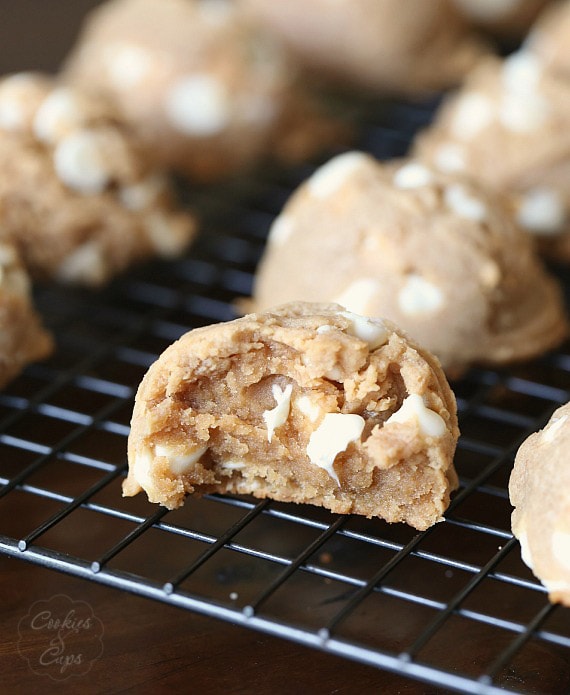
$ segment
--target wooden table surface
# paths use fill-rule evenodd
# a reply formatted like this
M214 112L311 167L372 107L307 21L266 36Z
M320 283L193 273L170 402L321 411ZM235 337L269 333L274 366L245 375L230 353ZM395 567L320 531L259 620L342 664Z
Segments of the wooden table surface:
M70 693L127 693L195 692L204 695L220 693L270 693L274 695L304 692L332 694L398 693L414 695L437 693L435 689L304 647L90 582L36 566L20 560L0 556L0 596L3 626L1 692L10 695L45 692ZM74 601L87 602L103 626L103 651L86 675L62 680L39 674L21 655L19 625L36 601L48 600L62 593ZM0 74L25 70L44 70L55 72L73 41L85 11L98 3L93 0L3 0L0 4Z

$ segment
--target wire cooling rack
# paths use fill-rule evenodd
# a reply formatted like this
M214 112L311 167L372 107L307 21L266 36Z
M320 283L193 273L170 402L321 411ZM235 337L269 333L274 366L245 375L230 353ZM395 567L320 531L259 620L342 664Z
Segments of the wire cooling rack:
M150 263L125 275L100 292L44 287L37 291L38 306L57 338L58 350L49 361L32 366L0 394L0 552L18 558L255 629L447 689L465 693L566 693L570 691L570 610L549 605L544 589L521 561L519 545L511 534L507 483L516 449L529 433L543 426L553 410L570 399L570 347L509 370L474 369L453 385L458 401L462 434L455 459L461 482L444 522L421 534L404 525L333 514L318 508L213 494L188 501L182 509L170 512L148 503L143 495L123 500L120 488L126 469L126 443L135 389L148 367L173 340L193 327L233 318L232 301L248 294L270 223L294 188L312 169L303 166L293 170L267 172L216 189L181 194L201 210L205 228L186 258L170 263ZM434 104L389 104L368 119L363 109L360 147L382 158L404 154L413 133L429 120Z

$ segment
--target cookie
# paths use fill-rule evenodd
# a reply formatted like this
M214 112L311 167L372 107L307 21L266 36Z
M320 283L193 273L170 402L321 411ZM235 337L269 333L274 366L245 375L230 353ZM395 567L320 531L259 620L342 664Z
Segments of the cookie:
M437 355L446 369L455 373L475 362L498 364L533 357L562 341L567 329L559 286L545 271L526 234L514 224L508 202L459 175L442 174L413 159L382 163L361 152L347 152L327 162L296 190L270 229L267 247L256 271L251 309L258 311L288 301L333 301L359 314L388 317L410 334L416 341Z
M413 94L437 90L457 84L486 49L479 40L470 34L468 26L450 0L431 0L427 2L412 0L353 0L349 3L330 0L289 0L285 2L270 0L241 0L254 21L282 42L305 70L316 76L333 81L347 88L404 94Z
M541 59L527 47L503 60L497 58L486 60L470 74L462 88L443 103L432 124L416 140L414 153L431 165L445 171L460 171L476 178L491 188L512 196L517 206L517 218L520 225L536 237L542 252L560 260L570 261L570 238L568 227L570 199L570 178L568 164L570 153L570 81L545 68Z
M568 453L570 445L570 402L555 411L544 429L528 437L518 450L509 484L510 501L515 508L512 514L512 533L519 539L522 559L542 582L548 591L550 600L570 607L570 467L568 463Z
M53 340L48 331L43 327L39 316L34 308L32 301L30 280L20 261L15 247L0 241L0 388L4 387L9 381L15 377L30 363L48 357L53 348Z
M34 278L98 286L133 263L153 256L172 257L184 251L194 233L195 223L189 214L176 209L166 177L151 164L134 136L120 124L110 105L77 89L59 85L51 77L23 72L0 80L0 239L17 244L25 264Z
M300 86L289 61L274 43L251 27L236 4L225 0L112 0L95 9L89 16L64 69L64 78L75 83L88 84L89 88L112 99L125 119L160 163L196 180L209 182L250 168L266 157L275 156L287 162L301 160L313 154L339 134L340 127L324 117Z
M570 33L570 3L565 1L551 2L549 7L541 13L525 41L524 46L540 60L545 70L555 73L566 78L570 78L570 52L568 48Z
M188 493L237 493L289 502L317 504L337 513L352 513L410 524L420 530L440 521L458 480L452 462L458 434L455 399L436 360L388 321L370 320L329 304L295 303L227 322L193 330L171 345L149 369L137 392L129 441L129 472L122 491L129 497L144 489L151 500L172 509L181 506Z
M551 0L453 0L459 12L463 14L468 21L477 27L493 33L500 37L513 39L522 37L529 29L543 10L549 4Z

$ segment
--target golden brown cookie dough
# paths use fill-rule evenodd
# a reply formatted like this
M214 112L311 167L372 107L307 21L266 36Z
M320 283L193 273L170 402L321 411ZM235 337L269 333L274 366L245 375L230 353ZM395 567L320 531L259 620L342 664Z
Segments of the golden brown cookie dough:
M521 37L526 33L542 10L549 4L551 0L453 0L460 13L464 15L467 20L476 26L496 34L501 37L510 38Z
M300 87L290 63L274 43L250 26L235 3L225 0L112 0L93 11L87 19L77 44L66 64L65 76L111 98L125 119L134 129L160 163L202 181L210 181L242 170L273 154L288 161L308 157L339 133L339 127L325 119Z
M267 247L257 270L251 306L256 312L286 301L334 301L359 314L388 317L441 359L444 368L456 371L474 362L504 363L537 355L560 342L566 333L566 324L560 291L554 279L548 276L535 254L530 239L513 222L508 203L461 176L439 173L412 159L382 163L361 152L347 152L323 165L295 192L271 228Z
M458 434L455 400L437 361L388 321L366 319L334 305L295 303L232 321L192 330L167 349L147 373L137 392L129 441L129 474L122 491L129 497L145 489L150 500L174 509L182 505L187 493L240 493L289 502L321 505L337 513L353 513L406 523L423 530L441 519L458 480L453 467L453 455Z
M525 41L525 47L533 52L540 60L545 70L556 73L563 77L570 78L570 2L566 0L561 0L553 3L542 13L534 24L531 31Z
M478 179L493 189L513 196L517 205L517 218L522 227L537 237L542 251L560 260L570 260L570 237L568 225L570 192L570 81L544 68L542 59L526 47L503 60L490 58L471 73L460 91L444 102L433 123L416 141L415 154L431 165L445 171L461 171Z
M40 319L32 304L30 280L20 261L15 247L0 241L0 388L2 388L22 371L27 364L47 357L53 349L53 342L50 334L42 327Z
M413 0L288 0L282 3L271 0L240 0L252 18L284 44L304 68L318 76L329 78L347 87L402 94L428 92L457 84L486 49L469 31L468 25L450 0L432 0L428 2Z
M26 265L34 277L88 285L99 285L134 262L153 256L172 257L182 252L193 236L195 224L190 215L175 209L165 175L152 167L134 138L118 121L110 106L78 89L61 86L46 76L23 73L4 78L0 83L0 239L16 243Z
M570 467L568 463L568 453L570 449L570 402L555 411L544 429L528 437L518 450L509 485L510 500L515 508L512 515L512 530L520 542L522 559L542 582L548 591L550 600L570 606Z

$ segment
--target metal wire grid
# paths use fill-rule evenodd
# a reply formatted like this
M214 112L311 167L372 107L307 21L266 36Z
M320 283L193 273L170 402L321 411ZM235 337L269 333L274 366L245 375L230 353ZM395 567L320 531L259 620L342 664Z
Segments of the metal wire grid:
M212 495L190 501L174 513L150 505L143 497L121 499L120 484L126 471L126 439L134 392L146 369L167 345L189 328L232 318L234 297L248 294L270 223L294 187L310 170L302 168L277 172L193 196L206 221L206 229L187 258L170 264L153 263L127 274L101 292L69 292L53 286L38 290L38 306L58 338L58 351L49 362L32 366L0 395L0 551L5 554L193 610L464 693L533 692L566 692L570 679L570 625L568 610L548 604L544 590L521 561L518 543L511 536L507 485L514 454L524 437L544 424L555 407L570 399L570 346L541 360L509 370L474 370L453 385L458 399L462 435L455 462L462 482L443 523L421 534L405 526L328 513L323 509L236 497ZM381 157L403 155L412 133L429 118L432 105L395 105L363 129L361 146ZM559 674L555 681L545 680L545 671Z

